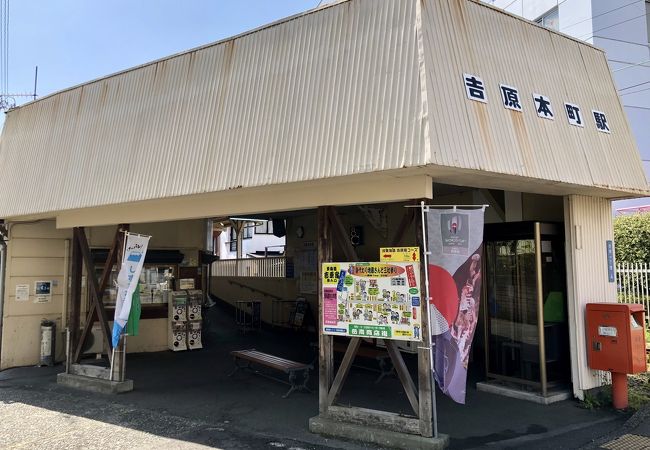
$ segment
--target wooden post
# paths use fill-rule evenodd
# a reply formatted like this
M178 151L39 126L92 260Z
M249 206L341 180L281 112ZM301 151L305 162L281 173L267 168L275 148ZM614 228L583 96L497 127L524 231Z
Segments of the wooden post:
M420 434L425 437L431 437L434 435L433 422L433 409L432 390L436 386L432 386L431 363L431 353L429 349L431 345L431 337L428 325L429 309L429 299L423 297L421 303L421 308L420 312L422 319L421 330L422 342L418 352L418 370L419 404ZM419 214L415 214L415 237L418 245L423 251L424 247L422 219ZM426 280L424 271L428 270L425 264L424 251L421 257L421 265L420 281L423 287Z
M102 297L108 283L113 266L116 262L117 256L121 250L123 239L122 226L118 226L110 251L105 262L101 278L98 285L100 300L103 301ZM87 313L86 320L83 330L79 339L79 343L74 354L74 362L78 362L81 357L83 347L95 321L96 308L96 304L92 302ZM96 276L93 272L92 277Z
M82 256L82 260L85 266L87 275L87 284L90 293L91 299L94 303L100 324L102 326L104 339L108 349L112 349L111 333L109 328L106 314L101 297L103 293L99 293L99 285L94 272L94 267L91 254L85 232L83 227L75 228L75 238L79 246L80 252Z
M82 269L82 258L80 248L76 238L76 231L73 230L71 265L71 286L70 295L68 301L68 316L67 321L69 329L70 338L69 342L71 343L67 357L68 363L72 363L77 350L80 324L81 306ZM69 281L64 280L65 284Z
M332 384L332 386L329 392L327 406L332 406L337 400L342 387L346 380L355 357L361 343L361 338L351 338L349 345L346 351L338 371Z
M331 262L333 256L331 227L328 217L328 206L320 206L317 212L317 222L318 234L317 239L318 257L318 296L319 326L318 330L319 342L319 411L321 415L327 414L328 404L328 395L332 380L333 366L333 360L332 337L323 334L323 320L322 273L322 263L327 262Z

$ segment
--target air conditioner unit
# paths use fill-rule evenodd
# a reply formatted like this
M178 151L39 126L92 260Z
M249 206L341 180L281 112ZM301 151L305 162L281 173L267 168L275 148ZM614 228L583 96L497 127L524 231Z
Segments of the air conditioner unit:
M90 333L87 338L82 349L82 353L89 354L93 353L98 354L104 353L104 339L103 339L101 326L97 324L92 327ZM80 329L80 336L84 329Z

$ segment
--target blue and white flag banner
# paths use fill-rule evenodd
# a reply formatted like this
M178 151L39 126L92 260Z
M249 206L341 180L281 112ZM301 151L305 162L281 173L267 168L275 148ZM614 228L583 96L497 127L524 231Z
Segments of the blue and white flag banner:
M126 232L125 235L125 242L122 263L117 280L117 296L112 336L112 344L115 348L119 343L120 337L126 325L130 312L133 294L136 290L140 275L144 262L150 237Z

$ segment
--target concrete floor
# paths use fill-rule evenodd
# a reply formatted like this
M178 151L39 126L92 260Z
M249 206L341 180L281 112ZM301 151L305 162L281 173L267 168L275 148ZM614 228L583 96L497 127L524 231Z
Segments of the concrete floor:
M228 423L235 429L270 438L290 438L300 442L338 447L357 448L353 445L324 439L308 433L308 419L318 413L317 394L297 392L286 399L281 398L287 389L285 385L245 372L228 377L234 365L228 353L235 349L252 348L300 361L310 362L314 356L309 344L312 339L305 335L281 333L269 330L243 335L234 327L233 315L214 306L207 315L210 332L205 334L205 348L199 351L171 353L130 354L127 358L127 377L135 381L135 391L114 397L73 391L55 384L55 373L63 368L22 368L0 373L0 386L19 387L47 393L71 395L89 401L95 399L109 403L118 403L137 410L154 411L159 414L214 424ZM576 401L566 401L546 406L477 391L471 383L467 390L467 405L458 405L439 393L437 397L439 431L451 435L451 448L473 448L500 441L507 448L509 443L526 442L532 449L537 436L542 444L555 436L597 424L603 432L625 418L611 411L597 411L582 409ZM410 407L399 381L394 378L387 378L377 385L373 383L378 375L367 370L353 369L342 392L339 403L410 414ZM409 366L415 368L415 358L406 358ZM310 383L316 391L317 381L315 374Z

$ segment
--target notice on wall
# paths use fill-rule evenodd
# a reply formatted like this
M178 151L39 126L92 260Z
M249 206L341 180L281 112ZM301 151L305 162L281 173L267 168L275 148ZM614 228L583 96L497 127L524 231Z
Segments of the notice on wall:
M34 303L51 303L52 294L51 289L52 285L51 281L35 281L35 296Z
M323 333L331 335L413 341L421 341L421 320L420 307L421 303L420 268L417 262L407 262L387 263L371 262L357 263L343 262L341 263L324 263L322 267L323 289Z
M179 288L180 290L184 290L195 289L195 282L194 278L184 278L179 280Z
M317 294L318 288L318 273L310 271L303 271L300 275L300 293L307 294Z
M29 299L29 294L30 290L29 288L29 284L17 284L15 288L15 300L18 301L28 301Z

